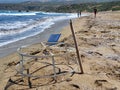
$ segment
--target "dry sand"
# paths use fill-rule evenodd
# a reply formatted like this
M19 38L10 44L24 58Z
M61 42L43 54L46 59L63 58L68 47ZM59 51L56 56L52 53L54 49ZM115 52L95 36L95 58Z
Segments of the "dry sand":
M73 20L73 25L75 32L79 49L82 60L83 70L84 70L84 74L76 74L76 73L71 76L71 74L62 75L57 77L57 82L53 84L53 78L31 78L32 87L33 88L29 89L27 81L29 79L25 78L21 79L21 77L17 74L15 68L17 63L18 66L19 61L19 57L17 53L12 54L8 56L1 58L0 63L0 89L3 90L6 88L6 90L120 90L120 11L114 12L108 11L110 12L102 12L98 13L97 18L93 18L93 15L80 18L76 19ZM56 57L55 58L56 63L59 64L58 68L62 71L70 71L70 69L67 65L71 67L78 72L79 68L75 61L76 59L74 44L69 25L62 30L62 35L60 39L60 41L62 41L66 43L68 50L69 53L70 51L68 58L65 54L66 57L62 56ZM52 67L48 67L44 68L44 64L38 63L38 61L42 61L50 63L51 62L51 58L43 58L40 60L35 58L33 61L26 63L25 68L29 68L31 73L35 75L50 74L52 74ZM33 49L27 49L23 52L26 52L35 56L38 56L43 55L44 48L40 49L40 44L36 44L28 47ZM57 54L61 51L57 51L56 47L57 48L64 49L64 46L55 46L50 48L53 48L48 50L49 52L51 49L53 53ZM64 55L65 51L64 50L60 52L62 52ZM59 69L55 71L60 72ZM14 82L11 81L12 78Z

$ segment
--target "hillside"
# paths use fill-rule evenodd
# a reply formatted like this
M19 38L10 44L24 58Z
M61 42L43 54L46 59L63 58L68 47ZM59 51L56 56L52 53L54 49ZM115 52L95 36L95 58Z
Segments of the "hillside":
M97 7L99 11L104 11L111 10L115 11L116 10L120 10L120 1L116 1L112 2L108 2L94 3L86 3L70 4L71 3L65 4L54 2L53 4L52 2L50 3L51 2L47 3L33 2L20 3L16 4L0 4L0 10L17 10L22 11L20 10L29 11L40 11L55 12L74 12L78 11L78 10L91 12L94 7Z

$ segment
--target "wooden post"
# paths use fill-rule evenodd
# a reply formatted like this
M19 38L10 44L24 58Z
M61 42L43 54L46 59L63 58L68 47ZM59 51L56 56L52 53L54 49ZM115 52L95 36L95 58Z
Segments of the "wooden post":
M78 59L78 63L80 67L81 73L81 74L85 73L83 71L81 60L81 56L80 58L78 47L75 35L72 23L72 20L70 20L70 26L73 37L75 45L77 55Z
M52 62L54 74L54 78L55 82L57 81L56 76L55 64L54 56L52 56Z
M30 76L28 76L28 82L29 88L32 88L32 84L30 80ZM27 75L29 75L29 69L27 69Z

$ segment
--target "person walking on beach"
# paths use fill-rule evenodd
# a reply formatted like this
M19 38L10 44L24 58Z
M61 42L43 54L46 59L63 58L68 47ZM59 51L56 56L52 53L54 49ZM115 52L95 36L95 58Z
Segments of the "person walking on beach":
M79 11L79 15L81 16L81 11Z
M77 13L78 19L81 15L81 11L78 11Z
M94 16L96 19L97 10L98 9L94 8Z
M79 19L79 11L77 11L77 15Z
M79 19L79 12L77 12L77 16Z

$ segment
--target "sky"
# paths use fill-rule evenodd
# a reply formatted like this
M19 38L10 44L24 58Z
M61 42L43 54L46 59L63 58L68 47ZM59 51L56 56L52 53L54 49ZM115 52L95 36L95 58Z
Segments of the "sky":
M15 2L13 3L20 2L29 1L31 0L0 0L0 3L12 3Z
M0 3L14 3L18 2L31 1L40 1L44 2L49 1L87 1L85 0L0 0ZM86 0L89 1L120 1L118 0Z

